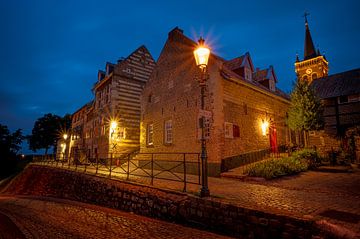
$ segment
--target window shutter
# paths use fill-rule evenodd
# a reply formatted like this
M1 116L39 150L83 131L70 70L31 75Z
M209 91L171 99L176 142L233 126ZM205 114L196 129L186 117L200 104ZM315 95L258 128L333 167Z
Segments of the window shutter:
M234 124L233 127L233 137L240 137L240 133L239 126Z

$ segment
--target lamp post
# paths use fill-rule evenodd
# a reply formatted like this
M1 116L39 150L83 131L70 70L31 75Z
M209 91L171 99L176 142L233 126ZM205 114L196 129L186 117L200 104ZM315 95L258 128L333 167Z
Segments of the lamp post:
M205 92L206 82L209 76L208 77L207 69L208 61L210 53L210 49L204 45L204 39L200 37L198 47L194 51L194 55L196 62L197 66L200 68L201 72L200 78L198 79L201 92L201 117L200 121L201 133L201 156L202 168L201 166L202 172L202 184L200 192L200 197L206 197L210 195L210 192L208 188L207 155L206 149L205 130L205 123L204 108L204 104Z
M62 148L63 151L64 156L63 154L63 160L65 161L67 157L66 156L66 147L68 135L65 133L63 135L64 143L62 144L63 146L63 150Z

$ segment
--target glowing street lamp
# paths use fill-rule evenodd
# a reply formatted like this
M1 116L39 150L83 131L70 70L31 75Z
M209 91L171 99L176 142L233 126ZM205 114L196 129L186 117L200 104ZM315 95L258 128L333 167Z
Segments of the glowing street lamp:
M66 140L67 140L68 136L66 133L64 134L63 135L63 139Z
M203 38L200 38L198 42L199 42L199 44L196 50L194 50L194 55L196 63L199 68L203 70L203 69L207 67L208 61L210 54L210 49L205 46L204 43L205 42Z
M201 75L199 79L199 84L201 91L201 110L204 111L204 106L205 90L206 82L209 77L207 73L207 69L208 61L210 54L210 49L205 46L203 38L200 38L198 47L193 51L196 63L196 65L201 69ZM200 123L201 131L201 150L202 172L202 184L200 192L200 197L206 197L210 195L210 192L208 188L207 157L206 147L205 132L205 118L202 114Z

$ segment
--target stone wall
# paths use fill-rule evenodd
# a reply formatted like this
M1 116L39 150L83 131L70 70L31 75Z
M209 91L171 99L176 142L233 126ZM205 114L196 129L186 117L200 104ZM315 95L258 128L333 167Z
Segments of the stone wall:
M231 204L222 200L213 198L203 199L187 194L142 185L96 177L75 172L43 166L29 165L24 172L15 178L6 189L5 193L11 194L45 196L79 201L136 213L142 215L179 223L195 226L225 234L238 237L259 238L310 238L318 233L314 221L263 212Z

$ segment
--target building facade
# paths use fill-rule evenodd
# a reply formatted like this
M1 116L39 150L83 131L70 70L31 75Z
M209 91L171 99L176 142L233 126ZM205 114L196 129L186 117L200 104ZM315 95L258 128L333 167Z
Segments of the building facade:
M92 90L95 96L93 101L81 108L72 115L72 130L71 137L69 143L69 157L74 159L81 158L81 154L91 158L105 158L114 157L117 155L132 152L139 149L140 135L140 95L155 66L155 62L151 55L145 46L141 46L125 58L120 59L116 64L106 63L105 71L98 70L98 80L94 85Z
M261 71L254 69L249 52L242 56L228 61L213 54L210 56L208 68L209 77L206 83L205 98L205 111L200 110L200 88L197 79L200 73L194 59L193 52L197 44L183 34L181 29L175 28L168 34L168 38L157 61L155 70L145 87L141 99L141 126L140 153L165 152L200 152L200 138L201 132L199 121L200 117L205 116L205 136L207 140L209 175L219 175L225 159L249 152L273 148L274 152L279 145L287 144L287 129L285 123L286 111L289 106L288 96L275 87L277 79L272 67Z

